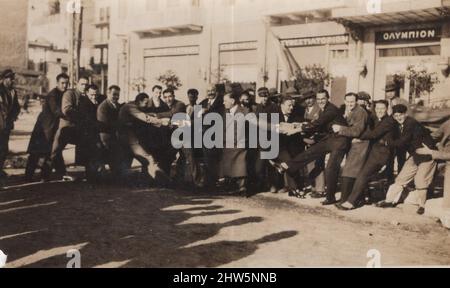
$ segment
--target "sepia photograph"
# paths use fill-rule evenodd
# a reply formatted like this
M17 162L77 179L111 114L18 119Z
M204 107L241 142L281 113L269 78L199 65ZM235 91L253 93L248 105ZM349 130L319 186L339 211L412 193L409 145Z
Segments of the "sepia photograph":
M183 284L202 286L217 284L281 284L277 268L359 268L450 267L450 0L0 0L0 201L0 268L180 268L166 277L173 287ZM229 273L211 272L211 268L239 269Z

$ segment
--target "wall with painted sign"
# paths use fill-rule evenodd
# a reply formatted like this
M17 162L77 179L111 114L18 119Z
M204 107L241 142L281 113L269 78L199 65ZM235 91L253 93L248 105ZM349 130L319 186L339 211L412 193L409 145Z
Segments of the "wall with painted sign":
M408 25L398 25L390 27L375 27L366 31L364 49L364 58L367 64L368 74L361 84L370 92L370 86L375 99L384 99L388 96L385 91L386 87L395 82L396 88L396 94L412 103L422 103L427 106L437 107L448 104L448 91L450 91L450 83L449 78L444 76L442 72L443 63L449 63L450 45L450 24L441 22ZM414 92L414 82L409 79L407 71L412 68L418 70L425 70L438 80L431 94L425 93L419 97Z

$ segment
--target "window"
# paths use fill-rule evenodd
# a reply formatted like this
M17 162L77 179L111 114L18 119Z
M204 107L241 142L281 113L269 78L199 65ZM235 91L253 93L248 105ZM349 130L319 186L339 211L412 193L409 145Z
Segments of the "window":
M395 48L379 49L379 57L400 57L417 56L440 55L441 46L439 45L434 45L432 46L425 46L409 47Z
M111 20L110 19L110 7L103 7L99 9L99 22L103 22Z
M332 50L330 51L332 60L333 59L347 59L349 54L348 51L348 49L340 49L336 50Z
M47 66L46 64L48 63L44 62L40 62L38 66L38 70L39 72L43 72L46 73L47 71Z
M105 19L105 12L104 8L100 8L99 12L100 14L99 13L99 18L100 22L103 22Z

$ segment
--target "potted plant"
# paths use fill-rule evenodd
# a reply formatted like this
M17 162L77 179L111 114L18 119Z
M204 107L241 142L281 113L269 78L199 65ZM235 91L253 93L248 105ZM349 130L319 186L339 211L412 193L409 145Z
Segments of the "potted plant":
M174 71L170 70L168 70L163 74L159 76L156 80L163 84L164 85L168 88L175 90L178 90L182 85L181 81Z
M295 85L298 91L302 94L307 92L312 91L316 92L328 86L331 82L333 78L325 69L325 68L319 65L310 65L301 68L295 72Z
M145 90L146 86L146 79L142 77L138 78L136 78L132 80L131 86L133 91L137 91L139 93L143 92Z
M407 79L410 80L411 94L412 94L413 102L414 103L417 101L415 100L423 97L421 96L428 96L428 105L431 102L430 95L434 90L436 84L440 82L437 76L437 73L433 72L429 72L427 67L422 64L417 65L409 65L407 68Z

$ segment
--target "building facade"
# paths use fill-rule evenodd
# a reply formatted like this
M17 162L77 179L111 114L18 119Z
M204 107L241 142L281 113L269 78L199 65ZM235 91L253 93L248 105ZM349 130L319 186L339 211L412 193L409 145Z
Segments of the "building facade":
M4 0L0 2L0 10L4 12L0 20L1 29L0 30L0 69L4 69L6 67L11 67L21 69L26 69L27 64L27 37L26 39L27 31L27 11L28 13L27 4L28 6L27 0L22 0L12 1Z
M79 12L76 5L77 1L69 0L51 0L47 1L37 0L28 0L28 68L42 73L47 77L49 85L48 89L52 89L56 84L56 76L63 72L69 72L71 58L70 49L76 46L71 44L73 40L73 13ZM106 4L100 0L79 0L80 7L83 7L79 64L80 68L80 72L86 74L91 77L92 81L101 87L101 92L104 92L107 85L107 57L103 56L107 54L107 45L109 34L102 33L103 29L108 26L106 14L104 6Z
M124 87L124 100L132 100L137 92L136 84L145 80L145 89L148 93L152 86L159 83L158 78L168 71L173 71L178 77L182 85L177 92L178 99L186 100L186 91L190 88L198 88L203 95L208 84L227 81L253 84L258 87L275 87L282 89L284 81L292 80L296 70L314 65L322 67L333 77L329 87L334 102L340 105L346 92L366 91L376 99L384 99L386 88L395 83L398 95L415 103L421 100L426 105L435 106L444 105L449 99L450 81L448 77L450 52L450 0L419 1L415 0L320 0L313 1L293 0L141 0L132 1L120 0L105 0L110 4L110 39L108 43L108 80ZM436 81L431 93L417 94L417 86L411 78L412 72L427 72Z

